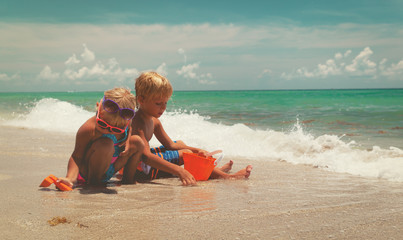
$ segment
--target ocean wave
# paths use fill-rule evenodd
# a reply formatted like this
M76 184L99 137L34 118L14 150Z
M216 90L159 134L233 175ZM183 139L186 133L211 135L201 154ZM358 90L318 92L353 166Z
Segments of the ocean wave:
M368 177L380 178L394 181L403 182L403 150L393 147L386 149L375 146L370 149L362 149L354 141L346 142L340 136L326 134L315 136L307 132L298 121L293 128L285 131L275 131L270 129L262 130L253 129L243 124L228 125L220 123L212 123L209 117L201 116L196 112L177 111L173 112L166 112L161 118L165 130L172 139L185 141L189 145L202 148L211 151L219 149L223 150L227 158L244 158L253 161L285 161L296 164L307 164L330 171L339 172ZM51 98L44 98L34 103L32 107L25 113L8 120L2 121L1 125L39 129L50 131L74 134L83 123L96 113L87 111L80 107L67 102ZM154 137L149 143L153 146L160 145Z
M52 98L44 98L35 102L32 108L28 109L26 113L19 114L12 119L3 120L2 125L44 130L58 132L71 133L75 133L82 124L89 118L95 114L87 111L80 107L67 102Z
M367 177L381 178L393 181L403 182L403 150L393 147L386 149L375 146L370 149L362 149L355 141L345 142L342 137L325 134L318 136L314 136L306 131L298 121L292 129L286 131L262 130L254 130L243 124L228 125L212 123L196 113L182 113L177 112L164 114L161 120L168 134L174 139L180 139L191 145L209 150L223 149L227 158L242 158L263 161L284 161L296 164L307 164L330 171L345 173ZM155 138L153 144L158 144Z

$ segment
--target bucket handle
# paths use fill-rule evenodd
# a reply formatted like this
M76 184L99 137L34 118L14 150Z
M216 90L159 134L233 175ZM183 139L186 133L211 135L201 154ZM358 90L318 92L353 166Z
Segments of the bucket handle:
M209 157L216 154L221 153L221 155L214 161L214 165L217 166L220 161L224 158L224 155L222 150L217 150L206 154L207 157Z
M221 153L222 153L222 150L217 150L206 154L206 157L209 157L216 154Z

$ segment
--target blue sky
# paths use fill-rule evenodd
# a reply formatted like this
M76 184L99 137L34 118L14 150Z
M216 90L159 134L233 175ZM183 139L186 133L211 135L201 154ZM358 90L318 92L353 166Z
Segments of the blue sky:
M167 76L176 90L225 90L292 89L355 88L403 88L403 1L394 0L318 1L200 1L196 2L188 1L42 1L0 0L0 92L13 91L101 91L116 86L125 86L133 88L135 78L143 71L153 70Z

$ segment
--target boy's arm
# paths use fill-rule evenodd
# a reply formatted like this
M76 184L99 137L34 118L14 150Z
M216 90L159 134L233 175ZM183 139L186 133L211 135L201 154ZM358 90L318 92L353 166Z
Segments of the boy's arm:
M136 122L136 124L134 124L133 133L134 134L138 135L143 141L145 146L144 147L143 153L145 157L144 162L148 165L166 172L170 173L179 177L184 185L188 185L197 183L193 176L188 171L183 168L179 166L166 161L158 156L151 153L149 143L145 136L144 130L140 127L142 123Z
M129 126L129 131L127 136L128 136L126 141L120 144L119 147L125 146L124 152L123 150L119 155L120 156L126 156L128 153L130 146L130 137L132 134L132 128L130 124Z
M192 185L196 183L196 181L192 174L191 175L188 171L181 167L177 165L164 160L156 155L152 154L149 149L149 147L144 148L149 150L144 150L144 154L146 158L147 159L143 160L146 164L158 169L162 171L170 173L179 177L184 185Z
M160 120L155 118L154 121L154 134L163 146L170 150L177 150L188 149L195 153L202 153L206 154L208 152L204 150L186 145L183 141L174 142L168 135L165 131L160 121Z

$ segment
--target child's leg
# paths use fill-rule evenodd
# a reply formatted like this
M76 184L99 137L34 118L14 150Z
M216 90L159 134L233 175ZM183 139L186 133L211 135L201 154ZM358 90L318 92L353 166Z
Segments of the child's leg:
M183 155L183 153L192 153L192 151L188 149L181 149L183 150L178 150L179 156L179 161L177 165L178 165L180 166L184 164Z
M150 152L155 155L166 161L176 165L183 165L182 150L168 150L163 146L162 146L154 148L150 148ZM138 181L151 180L161 178L165 178L172 177L174 176L170 173L165 172L153 167L149 166L149 170L144 168L141 170L139 170L143 172L140 175L136 176ZM190 153L190 150L186 150L184 151L189 151Z
M115 166L117 170L122 168L124 164L124 169L122 181L123 183L130 184L135 183L135 175L137 168L138 165L143 155L144 144L142 140L139 136L135 135L130 136L130 141L129 154L126 155L128 156L121 157L120 156L116 162L115 161Z
M220 169L218 168L214 168L212 174L210 175L210 179L229 179L233 178L235 179L248 178L250 175L252 170L252 166L250 165L247 166L247 167L233 174L230 174L226 173Z
M233 162L231 159L229 162L220 167L218 167L218 169L226 173L228 173L232 168Z
M86 179L88 184L101 184L102 180L110 166L113 155L115 150L114 145L112 140L108 138L100 138L94 141L87 151L85 156L84 163L80 172Z
M232 169L233 162L231 159L229 162L220 167L216 167L223 172L227 173L228 172ZM184 152L188 153L192 153L192 151L187 149L181 149L183 150L178 150L179 156L179 164L177 165L182 165L184 164L183 155Z

